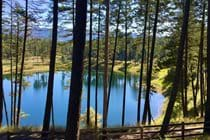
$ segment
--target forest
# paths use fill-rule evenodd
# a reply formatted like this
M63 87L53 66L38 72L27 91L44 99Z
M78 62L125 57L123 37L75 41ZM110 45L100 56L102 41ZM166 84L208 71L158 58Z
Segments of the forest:
M210 71L210 0L100 0L0 0L0 139L24 140L41 139L45 140L58 139L72 140L137 139L210 139L210 79L208 75Z

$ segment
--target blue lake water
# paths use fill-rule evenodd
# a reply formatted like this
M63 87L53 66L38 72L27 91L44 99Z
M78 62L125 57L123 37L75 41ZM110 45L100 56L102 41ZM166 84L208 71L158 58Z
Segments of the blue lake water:
M22 126L40 126L42 125L44 113L47 90L48 73L39 73L28 76L24 76L24 81L30 82L30 86L24 87L22 97L21 111L22 111L30 115L25 118L21 118L20 122ZM56 126L65 126L66 124L67 109L69 96L69 88L70 72L55 72L54 92L54 96L53 100L54 106L54 118ZM117 126L121 125L122 108L123 94L123 86L124 80L123 75L115 74L113 78L113 83L112 83L110 103L108 118L108 126ZM125 125L135 125L136 123L137 110L138 88L135 86L138 81L138 76L129 75L127 78L127 93L126 98L125 121ZM157 118L160 115L162 106L164 101L164 96L155 93L150 95L150 100L152 116L153 118ZM103 109L103 75L99 74L98 99L98 113L102 115ZM84 82L82 99L81 112L83 115L87 109L86 105L87 103L87 75L84 75ZM4 81L4 89L8 112L10 112L10 98L11 100L10 91L10 80L5 78ZM93 73L91 83L91 107L95 109L95 77ZM141 116L142 116L145 98L143 93L141 100ZM4 118L4 124L5 122L5 116Z

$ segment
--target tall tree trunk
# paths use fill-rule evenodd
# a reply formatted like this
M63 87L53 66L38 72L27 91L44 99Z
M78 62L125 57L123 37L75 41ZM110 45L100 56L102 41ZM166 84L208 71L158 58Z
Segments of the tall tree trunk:
M11 74L10 72L11 80L11 112L10 116L11 120L10 120L11 122L10 123L11 127L13 123L13 93L14 95L13 90L13 62L12 64L13 60L12 54L13 40L13 13L12 9L13 10L12 8L13 4L12 0L11 1L11 8L10 13L11 11L10 15L11 13L10 17L11 15L10 22L11 22L10 29L10 70Z
M155 18L153 32L152 44L151 49L150 60L150 64L147 77L148 77L147 80L147 87L145 101L144 110L142 123L144 124L146 123L147 115L148 113L149 125L151 122L151 116L150 101L149 97L150 95L151 86L152 70L153 66L154 52L156 39L157 27L158 18L159 10L159 5L160 1L158 0L157 0L156 9Z
M145 15L144 19L145 17L144 21L145 19L144 24L143 39L143 41L141 59L141 66L140 70L139 85L139 91L138 100L137 115L137 122L139 125L140 121L141 103L142 87L143 73L144 57L145 53L146 37L147 26L148 12L149 2L148 0L144 0L146 1Z
M193 96L193 101L194 115L197 116L198 116L197 105L197 96L196 89L194 85L194 78L192 75L191 78L192 80L191 81ZM192 67L191 69L191 74L192 72Z
M171 115L173 111L173 107L175 102L178 91L180 81L181 69L183 65L183 60L184 48L185 44L186 36L188 29L189 14L190 8L190 0L186 0L185 2L184 19L183 21L181 34L180 41L180 45L178 49L176 69L175 75L173 83L172 88L168 105L165 116L163 122L160 132L160 136L163 137L166 132L168 128L168 126L170 122Z
M150 53L150 39L151 41L150 36L150 30L151 26L150 15L148 15L148 24L149 22L148 29L148 42L147 47L148 45L147 52L147 74L149 71L149 67Z
M19 50L18 52L19 48L19 20L18 22L19 18L17 18L17 26L16 41L16 63L15 76L15 80L14 95L14 102L13 106L14 104L13 111L13 122L15 126L16 123L16 101L17 95L18 81L18 60Z
M200 98L201 102L201 117L203 117L204 109L203 107L204 103L204 79L203 74L204 76L203 69L203 56L204 42L204 38L205 22L205 14L206 4L204 0L203 2L204 3L203 5L202 20L201 29L200 44L199 54L200 64L200 96L201 100Z
M99 57L100 41L100 37L101 27L100 29L101 25L101 15L100 17L101 13L101 5L99 0L98 2L98 34L97 43L97 47L96 62L96 78L95 93L95 128L97 129L98 124L98 120L97 116L98 112L98 73L99 61Z
M75 21L75 0L72 0L72 23L74 29Z
M54 0L53 3L53 27L52 40L50 56L50 60L49 75L48 81L47 98L45 108L44 118L43 122L43 126L42 131L47 131L49 130L51 114L52 107L53 101L53 93L54 75L55 67L56 57L57 41L57 37L58 19L58 0ZM47 135L42 135L45 136Z
M111 90L113 77L114 70L115 60L116 54L116 50L118 42L119 25L120 23L120 15L121 5L121 1L119 1L117 17L116 26L115 34L114 49L112 59L112 63L110 76L109 81L108 95L107 106L107 114L108 116L109 106L110 98L111 94Z
M91 69L92 61L91 63L92 49L92 19L93 9L93 5L92 0L90 0L90 23L89 30L90 28L89 35L89 47L88 62L88 85L87 100L87 114L86 118L87 116L86 123L88 127L90 124L90 100L91 84Z
M20 117L21 103L22 89L23 75L25 56L26 44L27 38L28 22L28 0L26 0L25 3L25 25L24 34L23 43L22 58L21 66L20 75L20 82L19 86L18 101L17 116L16 124L17 126L19 125Z
M197 116L198 116L197 105L197 97L199 89L200 78L199 73L200 75L200 57L199 55L198 61L196 75L196 83L194 86L194 80L195 80L192 74L192 84L193 98L194 102L193 100L194 104L194 115ZM192 66L191 68L191 73L193 73Z
M188 93L187 95L188 91L188 31L186 34L185 50L185 60L184 64L185 62L184 67L184 74L183 72L184 76L184 102L185 102L183 107L184 109L184 117L187 117L188 115Z
M207 76L208 74L207 79L207 98L205 112L204 128L204 133L210 135L210 75L209 77L210 73L210 0L208 0L208 24L207 39Z
M184 85L185 71L183 69L185 68L182 68L181 76L181 80L180 84L181 86L180 87L181 97L182 109L183 113L183 117L186 117L185 111L186 113L185 108L185 92L184 87L185 89Z
M127 75L127 62L128 46L128 16L127 18L128 14L127 10L128 0L126 0L125 9L125 47L124 58L125 56L124 61L125 65L124 70L124 80L123 95L123 99L122 114L122 126L124 126L125 118L125 112L126 96L126 91Z
M80 109L81 103L83 74L83 64L84 54L85 44L86 30L87 10L87 0L76 0L76 22L74 30L73 39L73 44L74 42L73 48L72 69L71 79L70 92L69 102L68 109L66 131L65 136L65 140L79 140L79 127Z
M4 95L3 90L3 71L2 56L2 50L3 46L2 45L2 11L3 13L2 9L3 5L2 6L3 2L2 0L0 2L0 127L2 126L3 114L3 95L4 97L3 93Z
M103 128L106 128L107 126L107 101L108 93L107 95L108 81L108 67L109 55L108 57L109 51L109 22L110 18L109 20L110 12L109 14L110 10L110 0L105 0L106 9L106 13L105 30L105 40L104 57L104 81L103 85L104 83L104 87L103 104Z

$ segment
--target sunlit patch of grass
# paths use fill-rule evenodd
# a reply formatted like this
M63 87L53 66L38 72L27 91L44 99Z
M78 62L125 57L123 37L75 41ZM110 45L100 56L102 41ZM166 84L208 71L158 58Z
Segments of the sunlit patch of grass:
M46 59L42 60L40 56L36 56L30 57L29 56L25 58L24 70L24 74L31 74L37 72L45 72L49 71L49 63L50 63L49 59ZM61 56L57 56L56 59L56 64L55 66L57 71L62 70L66 70L64 71L71 70L71 61L62 61ZM127 72L133 74L139 74L140 66L140 64L132 61L128 61L128 63ZM115 61L114 72L123 74L124 70L124 61L121 61L117 60ZM3 73L6 74L10 74L10 61L6 60L4 60L3 63ZM99 70L103 70L104 66L104 61L100 61L99 64ZM84 61L84 68L87 68L88 66L88 61L86 58ZM13 61L13 73L15 73L15 61ZM109 65L109 69L111 69L111 65L112 63L110 60ZM93 63L92 68L95 69L96 65ZM93 57L93 62L95 62L96 61ZM20 62L18 65L19 69L20 67Z
M140 69L140 64L132 61L131 60L128 66L128 71L129 73L139 75Z
M175 104L173 108L173 111L170 122L173 123L177 123L186 122L184 123L193 122L199 122L203 121L204 118L202 118L201 119L200 114L197 115L199 116L195 116L194 111L192 90L189 86L188 89L188 116L184 118L183 116L182 105L181 100L180 93L178 93ZM165 114L169 100L169 97L171 96L166 96L162 109L162 112L160 117L155 120L154 124L162 124ZM199 94L198 92L197 103L197 109L198 113L200 113L200 99ZM171 94L169 93L168 93L169 95Z
M127 64L127 72L131 74L138 75L140 70L140 64L136 63L132 61L128 61ZM116 61L114 68L114 72L121 73L125 72L124 71L125 65L124 61Z
M59 63L56 64L56 69L57 71L62 70L60 71L65 70L63 71L67 70L71 70L71 64Z
M27 57L25 58L24 71L24 75L32 74L38 72L48 72L49 70L49 59L44 59L46 60L42 61L41 57L37 57L33 56L34 57ZM70 62L66 63L61 62L60 58L58 57L56 60L56 70L70 70L71 63ZM11 71L9 70L11 69L10 66L10 61L4 60L3 67L3 71L4 75L10 74ZM15 60L13 63L13 73L15 73ZM18 65L19 69L20 67L20 62Z
M156 73L153 73L154 76L151 82L153 87L155 87L155 88L158 92L162 93L166 91L170 85L170 84L166 86L163 84L165 84L164 81L166 77L167 76L170 69L171 68L166 68L164 69L159 70L154 72Z
M114 67L114 72L121 73L123 73L122 68L123 70L124 64L122 63L117 63Z

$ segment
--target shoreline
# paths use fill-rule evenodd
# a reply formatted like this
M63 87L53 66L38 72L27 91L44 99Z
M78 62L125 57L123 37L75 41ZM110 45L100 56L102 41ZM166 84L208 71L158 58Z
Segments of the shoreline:
M30 57L26 59L24 69L24 76L27 75L31 75L35 73L40 73L49 72L49 61L45 60L44 62L39 59L41 58L34 57ZM163 94L165 90L163 88L163 80L167 74L168 69L164 69L162 70L154 70L153 73L153 78L151 82L152 83L151 85L152 91L157 91L155 92L159 93ZM71 62L66 62L62 63L59 58L58 56L56 60L55 72L62 71L70 71L71 69ZM140 68L140 64L138 63L133 61L129 61L128 64L128 72L127 70L128 75L139 75ZM124 62L122 61L116 60L114 68L114 73L121 74L123 74L124 68ZM4 60L3 67L3 76L10 76L10 63L6 60ZM103 71L103 65L101 62L99 66L99 72ZM84 62L84 70L87 66L87 63L85 59ZM92 71L95 71L95 67L96 66L92 65ZM15 73L15 66L13 66L13 76ZM111 68L111 63L109 63L109 68ZM146 78L145 74L144 72L143 78ZM20 65L17 66L20 68Z

